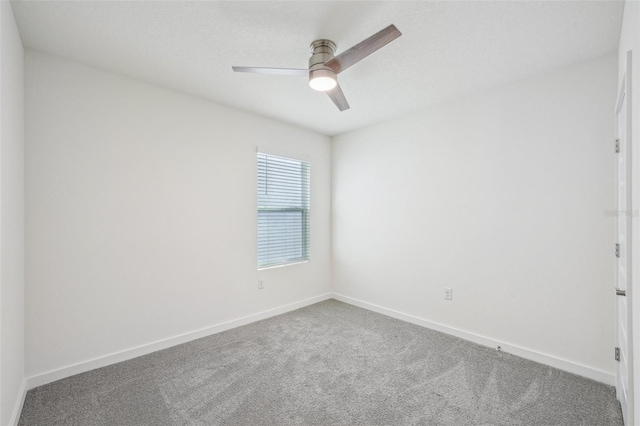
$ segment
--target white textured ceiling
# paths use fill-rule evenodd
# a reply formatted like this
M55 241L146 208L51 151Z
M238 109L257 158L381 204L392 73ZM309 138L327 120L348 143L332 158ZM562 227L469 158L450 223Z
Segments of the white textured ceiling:
M622 1L414 2L317 2L303 1L255 2L233 1L18 1L12 3L24 45L29 48L172 88L220 103L332 135L351 130L426 107L451 98L566 66L615 51L618 41L623 5ZM306 68L309 55L308 46L314 39L327 38L337 43L337 54L393 22L404 35L340 75L339 80L352 109L340 113L326 95L309 89L306 78L232 73L231 65Z

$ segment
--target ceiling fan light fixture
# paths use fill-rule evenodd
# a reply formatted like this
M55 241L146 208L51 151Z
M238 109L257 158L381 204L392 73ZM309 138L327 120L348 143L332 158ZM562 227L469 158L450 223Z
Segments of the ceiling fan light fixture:
M319 91L325 92L330 90L336 87L337 83L335 72L329 69L321 69L317 70L313 70L309 72L309 84L312 89Z
M318 39L313 41L310 46L309 69L232 66L233 72L244 72L264 74L308 76L310 87L315 90L325 92L340 111L347 111L350 107L340 86L337 81L337 75L388 44L403 34L392 24L336 56L334 56L336 45L333 41L326 39Z

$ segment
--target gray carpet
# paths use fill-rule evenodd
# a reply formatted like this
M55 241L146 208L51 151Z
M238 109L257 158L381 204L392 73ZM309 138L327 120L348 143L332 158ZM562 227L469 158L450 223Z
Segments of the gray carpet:
M19 426L93 425L398 425L622 425L621 412L612 387L437 332L354 307L334 300L330 300L299 310L128 361L71 377L28 391Z

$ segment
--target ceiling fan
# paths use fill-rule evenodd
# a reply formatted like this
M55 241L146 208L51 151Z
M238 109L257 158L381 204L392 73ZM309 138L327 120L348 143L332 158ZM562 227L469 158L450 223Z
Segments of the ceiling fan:
M336 45L333 41L325 39L316 40L311 43L310 48L312 55L309 61L309 69L283 68L255 67L232 66L233 71L238 72L279 75L300 76L308 76L310 85L312 89L326 92L341 112L350 108L350 107L340 86L337 81L337 75L402 35L400 31L393 25L389 26L338 55L334 56Z

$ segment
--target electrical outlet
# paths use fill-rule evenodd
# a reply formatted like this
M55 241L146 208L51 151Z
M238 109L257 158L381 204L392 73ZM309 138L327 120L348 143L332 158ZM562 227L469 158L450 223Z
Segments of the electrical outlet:
M258 289L264 289L264 280L265 279L262 278L258 279Z
M452 300L452 288L449 288L445 287L444 290L444 299L447 300Z

